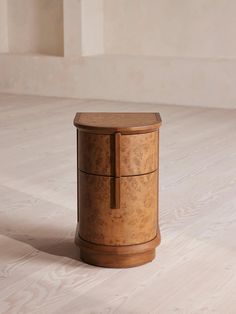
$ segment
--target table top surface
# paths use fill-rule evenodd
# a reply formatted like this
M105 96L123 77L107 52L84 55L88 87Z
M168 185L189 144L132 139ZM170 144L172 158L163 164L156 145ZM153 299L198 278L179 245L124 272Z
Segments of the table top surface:
M154 131L160 127L161 123L161 118L159 113L150 113L146 112L134 113L123 113L93 112L85 112L81 113L77 113L74 120L74 125L78 128L86 131L91 131L94 133L105 133L110 134L116 132L127 134L138 133L150 132Z

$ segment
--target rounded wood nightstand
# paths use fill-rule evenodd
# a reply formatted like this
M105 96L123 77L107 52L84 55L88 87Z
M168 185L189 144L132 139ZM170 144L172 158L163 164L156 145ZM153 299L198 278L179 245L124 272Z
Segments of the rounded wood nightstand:
M159 130L161 119L159 113L77 113L74 120L74 124L77 128L77 142L78 220L75 241L79 246L82 261L92 264L107 267L130 267L140 265L151 261L155 256L155 248L160 242L160 234L158 222L158 178Z

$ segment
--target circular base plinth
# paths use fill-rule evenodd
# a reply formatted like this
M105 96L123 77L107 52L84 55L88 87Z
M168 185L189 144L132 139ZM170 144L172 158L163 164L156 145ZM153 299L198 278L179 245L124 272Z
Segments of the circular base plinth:
M159 234L153 239L151 241L139 244L122 246L110 246L97 244L85 241L76 232L75 242L80 248L80 256L83 261L89 264L105 267L118 268L125 268L137 266L150 262L155 258L155 250L156 246L160 243L160 236Z

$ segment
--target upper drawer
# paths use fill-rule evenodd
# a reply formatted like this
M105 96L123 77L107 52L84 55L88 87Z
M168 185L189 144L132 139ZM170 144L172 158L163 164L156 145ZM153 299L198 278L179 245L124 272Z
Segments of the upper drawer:
M120 176L135 175L148 173L157 169L158 161L158 152L159 130L153 132L140 134L124 135L119 133L119 142L117 146L115 134L97 134L80 131L78 137L79 159L79 166L80 170L93 174L115 176L116 172L117 163L119 163L118 167L120 168ZM119 157L117 161L117 153Z

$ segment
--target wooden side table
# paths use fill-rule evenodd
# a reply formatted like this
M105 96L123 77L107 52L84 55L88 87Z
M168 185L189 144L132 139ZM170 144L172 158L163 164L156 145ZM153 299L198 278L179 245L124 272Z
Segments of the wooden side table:
M156 246L160 243L160 234L158 222L158 178L159 130L161 119L159 113L77 113L74 120L74 124L77 129L77 168L78 178L78 219L75 242L80 248L81 259L88 263L100 266L111 267L131 267L146 263L154 259Z

